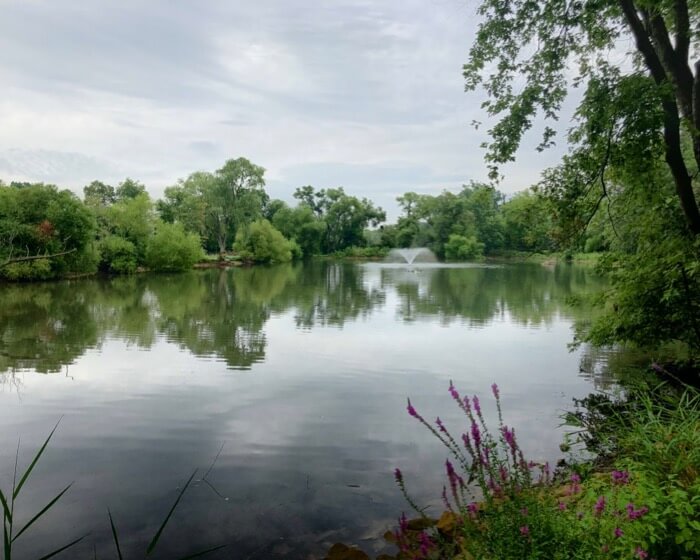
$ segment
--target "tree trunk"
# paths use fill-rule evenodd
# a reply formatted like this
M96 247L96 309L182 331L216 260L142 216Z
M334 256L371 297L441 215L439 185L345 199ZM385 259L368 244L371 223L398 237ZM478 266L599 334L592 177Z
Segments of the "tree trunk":
M677 33L675 50L671 43L666 25L661 15L635 5L634 0L619 0L619 4L635 39L637 50L642 54L645 64L656 84L661 87L669 84L673 86L673 97L669 96L663 100L664 122L664 136L666 160L674 180L677 194L689 229L694 235L700 235L700 213L693 189L692 180L682 153L680 129L680 113L684 116L691 128L693 137L694 156L700 167L700 138L696 129L696 122L700 117L694 110L698 100L697 82L698 76L693 77L687 62L689 33L687 22L688 8L685 1L678 0L674 3Z

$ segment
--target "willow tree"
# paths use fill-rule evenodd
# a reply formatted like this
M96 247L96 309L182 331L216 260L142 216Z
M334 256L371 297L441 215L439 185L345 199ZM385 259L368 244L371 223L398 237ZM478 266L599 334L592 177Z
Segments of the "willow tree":
M676 196L689 231L700 236L700 214L692 182L700 161L700 2L696 0L482 0L478 11L483 18L464 70L467 91L483 86L488 96L483 108L498 121L490 131L487 155L493 177L497 177L499 165L513 160L524 133L531 128L536 115L547 120L539 150L553 145L555 133L551 122L557 119L570 87L581 85L587 89L577 114L578 126L570 138L580 150L569 156L569 169L563 172L574 186L574 194L584 194L595 185L606 195L606 172L611 163L625 164L628 158L640 167L660 155L672 177ZM687 137L693 148L684 154L683 141Z

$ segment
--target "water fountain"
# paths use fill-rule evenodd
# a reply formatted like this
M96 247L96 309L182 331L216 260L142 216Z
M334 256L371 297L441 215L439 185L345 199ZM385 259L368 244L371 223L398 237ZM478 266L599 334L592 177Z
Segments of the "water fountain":
M419 248L402 248L392 249L385 258L385 262L396 263L405 263L411 265L417 263L424 263L437 262L437 259L434 253L429 249L425 247L421 247Z

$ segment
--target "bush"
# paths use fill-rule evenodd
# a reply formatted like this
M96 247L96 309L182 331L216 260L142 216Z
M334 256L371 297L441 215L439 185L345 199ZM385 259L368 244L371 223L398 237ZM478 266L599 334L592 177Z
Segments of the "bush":
M12 263L0 269L2 276L9 280L15 281L22 280L43 280L51 278L55 276L52 270L50 261L47 259L35 259L37 260Z
M424 419L408 401L408 413L428 429L444 444L452 457L445 462L448 483L443 489L443 501L447 510L438 521L428 519L406 490L403 473L397 468L394 476L410 506L422 517L409 523L403 515L396 531L388 537L401 549L396 559L478 558L483 560L536 559L560 560L569 559L588 560L608 558L697 558L696 544L700 527L695 512L697 499L687 494L665 497L670 490L657 485L641 465L631 462L628 469L593 474L585 480L576 471L565 480L554 478L548 464L528 462L518 444L514 430L503 423L498 386L492 385L498 411L499 426L494 436L485 423L478 396L462 398L450 383L450 393L467 418L466 431L456 439L438 417L434 425ZM683 521L671 526L662 521L669 516ZM657 444L648 459L659 462Z
M244 260L261 263L279 263L292 261L293 252L298 253L293 243L288 240L266 219L253 222L246 228L238 231L234 245L234 250L238 252Z
M483 257L484 249L484 244L480 242L473 236L468 237L460 235L451 234L444 248L446 260L461 261L478 259Z
M138 266L137 255L137 251L134 243L118 236L108 236L101 240L100 245L100 252L101 256L100 263L100 270L111 273L122 274L129 274L135 272Z
M193 233L186 232L181 224L162 223L157 224L156 233L147 241L145 260L148 267L156 271L181 271L189 269L204 256L199 236Z

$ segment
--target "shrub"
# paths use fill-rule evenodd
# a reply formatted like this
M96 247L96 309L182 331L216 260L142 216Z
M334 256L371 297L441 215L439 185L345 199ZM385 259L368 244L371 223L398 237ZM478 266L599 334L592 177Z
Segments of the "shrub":
M36 260L12 263L0 268L0 272L6 279L14 281L23 280L42 280L51 278L55 276L50 263L49 259L36 259Z
M173 224L160 222L157 226L155 234L149 239L146 248L146 265L153 270L160 271L180 271L189 269L204 256L199 236L193 233L186 232L180 223Z
M244 260L262 263L280 263L292 260L293 252L297 252L292 243L288 240L266 219L253 222L246 228L238 231L234 245L234 250L238 252Z
M130 241L118 236L108 236L101 240L100 245L100 252L101 256L100 265L100 269L105 272L121 274L129 274L135 272L138 266L137 257L137 251L135 245Z
M480 242L473 236L468 237L455 234L451 234L444 248L446 260L459 261L478 259L483 257L484 248L484 244Z
M399 558L477 558L485 560L531 559L560 559L647 558L652 546L657 558L664 558L662 543L651 538L653 528L658 514L652 507L642 478L624 469L596 475L583 482L579 474L573 473L566 483L555 482L548 463L527 462L519 446L514 429L503 423L498 386L492 385L498 411L499 425L495 436L486 426L478 396L462 398L450 383L450 393L467 418L466 431L456 439L438 417L433 425L419 414L409 400L407 411L428 429L444 444L452 457L445 462L448 483L443 489L443 501L447 511L438 522L428 519L406 490L403 473L397 468L395 478L408 502L424 520L420 526L412 525L403 517L391 538L400 548Z

